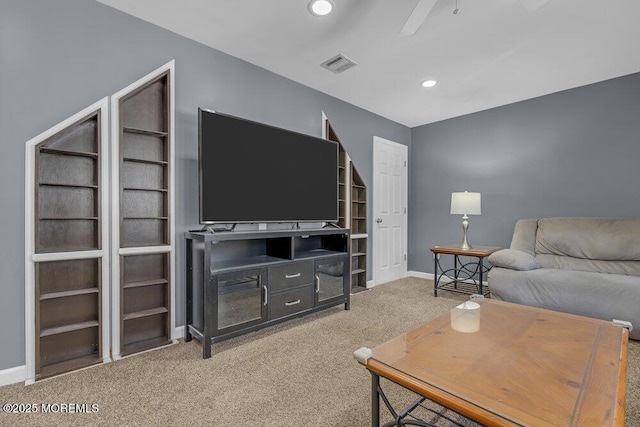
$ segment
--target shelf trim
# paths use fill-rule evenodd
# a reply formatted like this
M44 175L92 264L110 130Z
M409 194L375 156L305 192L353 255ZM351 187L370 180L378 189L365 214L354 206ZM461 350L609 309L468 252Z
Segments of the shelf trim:
M57 327L41 329L40 334L40 338L64 333L69 332L95 327L99 327L98 321L92 320L93 321L88 321L71 324Z
M366 233L361 233L357 234L353 234L351 235L351 239L363 239L368 237L368 234Z
M168 313L168 308L164 307L158 307L150 309L133 312L124 314L122 318L124 322L125 321L161 314Z
M88 250L86 251L60 252L40 253L31 255L32 262L64 261L69 260L89 259L102 258L106 255L103 250Z
M355 252L354 254L353 252L351 256L354 257L358 256L362 256L366 255L366 252Z
M364 273L367 271L364 269L355 269L357 270L352 270L351 274L354 275Z
M168 245L163 245L159 246L149 246L139 247L119 248L118 255L124 255L122 256L131 255L139 255L150 254L167 253L172 252L172 246Z
M39 300L42 301L73 296L89 294L94 293L99 293L99 287L95 287L93 288L85 288L76 290L56 292L52 292L41 294Z

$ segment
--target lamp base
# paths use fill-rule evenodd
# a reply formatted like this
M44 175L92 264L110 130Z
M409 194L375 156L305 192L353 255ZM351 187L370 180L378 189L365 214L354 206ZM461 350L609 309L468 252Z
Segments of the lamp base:
M463 230L463 240L461 244L458 247L463 250L468 250L472 249L472 246L468 243L467 238L467 231L469 226L468 217L465 213L463 216L462 226Z

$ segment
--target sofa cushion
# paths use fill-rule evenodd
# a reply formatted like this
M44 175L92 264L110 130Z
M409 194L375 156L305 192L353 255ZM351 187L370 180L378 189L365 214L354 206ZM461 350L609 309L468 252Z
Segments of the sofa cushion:
M540 263L531 255L523 251L512 249L504 249L492 253L488 258L488 260L493 266L507 268L520 271L526 271L541 268Z
M501 300L611 321L615 319L631 321L635 329L629 334L632 339L640 340L640 292L638 278L629 276L543 268L529 271L518 271L502 268L492 268L488 275L489 287L492 297Z
M538 220L538 229L536 235L535 250L536 254L544 254L566 256L583 259L610 261L640 261L640 219L571 218L544 218Z
M526 219L524 220L520 220L516 222L510 248L522 251L535 256L536 235L538 226L538 219Z

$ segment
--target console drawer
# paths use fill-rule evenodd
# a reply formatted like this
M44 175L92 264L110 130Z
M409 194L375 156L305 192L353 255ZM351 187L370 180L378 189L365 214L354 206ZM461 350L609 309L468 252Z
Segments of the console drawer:
M269 288L271 292L293 288L294 287L313 283L313 270L314 268L313 261L301 261L299 262L293 262L281 265L275 266L269 268Z
M275 319L280 318L291 314L312 308L314 301L314 289L313 285L306 286L278 294L270 294L268 304L270 314L269 319Z

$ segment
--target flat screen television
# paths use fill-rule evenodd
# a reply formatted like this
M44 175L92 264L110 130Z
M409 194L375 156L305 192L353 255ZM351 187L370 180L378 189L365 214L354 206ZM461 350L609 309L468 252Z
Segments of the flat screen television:
M308 222L338 222L338 146L335 142L200 108L199 113L199 183L200 224L229 223Z

